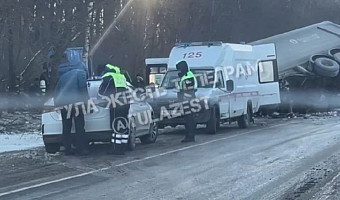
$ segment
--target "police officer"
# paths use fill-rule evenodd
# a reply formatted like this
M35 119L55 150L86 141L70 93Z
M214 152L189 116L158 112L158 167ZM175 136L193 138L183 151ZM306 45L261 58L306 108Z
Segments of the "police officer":
M179 83L179 87L178 98L183 101L187 100L191 101L190 100L196 97L195 93L197 89L197 81L195 76L190 70L186 61L180 61L176 66L177 70L179 70L179 74L178 75L180 80ZM186 124L187 122L186 127L187 129L185 138L180 142L184 143L191 142L195 142L196 123L194 117L193 113L184 116L185 118ZM190 103L189 106L190 108Z
M102 78L103 78L99 91L99 96L109 97L111 101L115 99L115 95L119 95L118 102L110 102L110 124L113 131L112 134L110 151L108 152L117 155L124 155L125 149L127 145L129 136L128 123L128 115L130 107L129 101L125 97L127 96L126 93L128 90L127 82L125 76L121 72L119 67L107 64L105 70L106 71Z

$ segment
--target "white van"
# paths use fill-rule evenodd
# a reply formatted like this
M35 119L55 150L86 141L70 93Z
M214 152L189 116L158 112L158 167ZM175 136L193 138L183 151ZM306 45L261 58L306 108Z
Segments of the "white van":
M206 124L209 133L216 134L221 122L230 121L237 121L240 128L246 128L252 120L252 115L257 112L261 106L276 104L280 104L280 98L278 78L278 72L275 48L275 44L270 44L254 46L237 44L231 44L219 42L211 42L201 43L181 43L176 45L172 50L169 59L168 70L162 82L161 87L167 90L167 94L153 100L152 106L156 115L160 115L161 107L167 106L171 103L179 101L177 97L177 90L176 85L173 80L178 78L178 71L176 71L176 64L180 61L184 60L188 63L190 70L196 75L198 82L198 88L196 94L197 98L206 98L210 109L202 110L194 115L198 124ZM158 123L160 128L169 125L173 126L180 125L185 125L184 117L176 117L178 118L164 119Z

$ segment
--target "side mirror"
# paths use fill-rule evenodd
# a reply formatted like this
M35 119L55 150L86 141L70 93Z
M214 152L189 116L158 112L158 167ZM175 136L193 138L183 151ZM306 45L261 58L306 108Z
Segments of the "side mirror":
M227 91L230 92L234 91L234 84L233 80L228 80L227 82L226 80Z

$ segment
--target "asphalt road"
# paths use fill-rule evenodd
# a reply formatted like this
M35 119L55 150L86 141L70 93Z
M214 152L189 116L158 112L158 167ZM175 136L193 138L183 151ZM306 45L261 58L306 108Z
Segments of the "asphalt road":
M113 156L105 154L106 145L96 145L91 147L91 155L84 157L66 157L61 154L53 155L48 155L41 149L0 154L0 199L73 199L148 199L281 199L339 199L338 187L340 187L340 118L336 117L326 117L314 119L259 119L255 125L245 130L238 129L235 125L223 127L218 135L205 135L203 130L198 134L196 144L180 144L184 130L168 129L159 138L156 144L144 145L139 144L134 152L128 152L126 156Z

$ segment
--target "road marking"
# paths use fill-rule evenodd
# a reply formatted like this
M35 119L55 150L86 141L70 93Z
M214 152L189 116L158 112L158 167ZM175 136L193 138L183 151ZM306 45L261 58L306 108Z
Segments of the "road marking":
M6 192L2 193L0 193L0 197L1 197L12 194L36 188L48 185L55 183L59 183L60 182L77 178L82 177L93 174L98 172L107 170L111 168L112 167L105 167L107 168L102 168L100 169L87 172L76 175L71 176L55 180L42 183L34 185L21 188Z
M272 128L288 125L293 123L284 123L286 124L281 124L268 127L255 130L249 131L242 133L217 139L202 143L193 145L178 149L151 156L140 159L134 160L127 162L95 170L94 170L76 175L70 176L63 178L34 185L21 188L6 192L2 193L0 193L0 197L1 197L32 189L37 188L48 185L65 181L94 174L100 172L105 171L114 167L120 167L125 166L130 164L144 161L163 156L190 149L201 146L229 139L251 133L255 132Z

